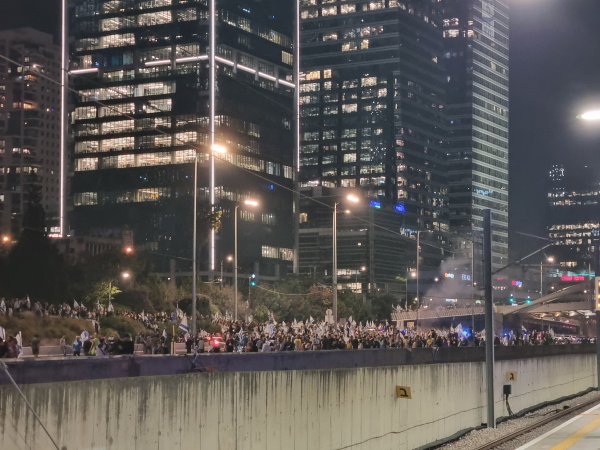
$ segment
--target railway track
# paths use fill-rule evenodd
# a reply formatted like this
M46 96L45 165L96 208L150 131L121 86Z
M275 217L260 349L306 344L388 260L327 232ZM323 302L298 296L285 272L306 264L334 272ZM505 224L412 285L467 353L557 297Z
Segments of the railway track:
M600 398L596 398L563 410L528 426L522 428L512 433L490 442L475 449L477 450L489 450L516 438L546 424L566 416L580 410L594 405L600 403Z

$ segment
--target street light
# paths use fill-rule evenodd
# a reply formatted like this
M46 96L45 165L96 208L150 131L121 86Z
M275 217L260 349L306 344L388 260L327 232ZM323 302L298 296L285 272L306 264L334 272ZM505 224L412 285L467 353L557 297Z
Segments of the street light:
M192 283L192 334L196 339L197 323L197 315L196 311L197 295L197 205L198 183L198 151L196 148L194 164L194 173L193 214L193 241L192 274L193 278ZM210 272L212 277L214 269L213 265L214 261L214 228L212 226L210 236L210 253L209 257L210 261ZM213 160L211 170L211 212L214 211L214 160ZM215 153L225 153L227 148L214 144L211 147L213 159ZM211 99L213 92L211 89ZM214 138L214 133L210 133L212 134ZM211 104L215 103L211 101Z
M221 292L223 288L223 282L224 276L223 269L224 259L222 259L221 262L221 268L220 287ZM225 259L229 262L231 262L233 259L234 258L230 255Z
M123 272L121 275L123 279L129 279L130 277L131 276L129 272Z
M234 211L234 276L234 321L237 321L237 313L238 303L237 299L238 283L238 211L239 205L236 205ZM244 201L244 204L255 207L258 206L258 202L254 200L248 199Z
M540 297L544 296L543 295L543 263L544 265L543 259L540 263ZM555 261L554 257L550 256L549 255L546 259L546 260L548 263L552 263Z
M7 244L8 243L10 239L8 235L4 235L2 238L2 242L5 244Z
M338 202L334 202L333 223L333 271L332 275L333 307L333 316L334 324L338 324L337 291L337 210ZM346 197L348 200L356 203L360 201L358 197L351 194Z
M596 110L594 111L589 111L581 114L577 116L577 119L583 120L590 121L600 120L600 110Z

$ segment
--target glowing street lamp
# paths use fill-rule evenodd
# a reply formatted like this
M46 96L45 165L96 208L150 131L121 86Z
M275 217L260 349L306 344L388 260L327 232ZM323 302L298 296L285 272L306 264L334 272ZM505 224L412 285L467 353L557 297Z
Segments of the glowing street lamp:
M588 121L595 121L600 120L600 110L596 110L594 111L589 111L581 114L577 116L577 119Z
M215 145L212 146L212 150L215 152L220 153L226 153L227 151L227 149L223 146L215 144Z
M3 237L2 235L2 243L5 244L9 243L10 239L8 235L4 235Z
M129 272L123 272L121 275L123 279L127 280L128 279L132 276L131 275Z

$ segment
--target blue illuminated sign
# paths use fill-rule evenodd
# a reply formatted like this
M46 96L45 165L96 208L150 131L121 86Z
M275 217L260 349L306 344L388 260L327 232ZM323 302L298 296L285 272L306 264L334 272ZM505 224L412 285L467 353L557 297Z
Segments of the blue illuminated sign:
M405 206L403 204L399 204L395 206L395 210L401 213L405 213Z
M372 201L374 200L370 201L370 206L376 208L380 209L381 207L381 203L377 201Z

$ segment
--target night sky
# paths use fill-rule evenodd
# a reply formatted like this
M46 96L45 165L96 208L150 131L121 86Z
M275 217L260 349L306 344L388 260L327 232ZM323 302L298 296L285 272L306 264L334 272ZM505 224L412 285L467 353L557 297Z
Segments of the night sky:
M600 109L600 0L511 0L510 37L510 238L511 256L516 257L543 245L542 241L517 235L518 231L544 236L547 216L546 196L548 171L553 163L565 164L567 175L579 175L578 169L586 165L600 167L600 121L596 124L584 123L575 119L576 115L590 108ZM0 29L26 25L30 21L39 29L53 33L58 29L59 12L57 0L0 0ZM600 172L596 178L588 181L600 181Z

